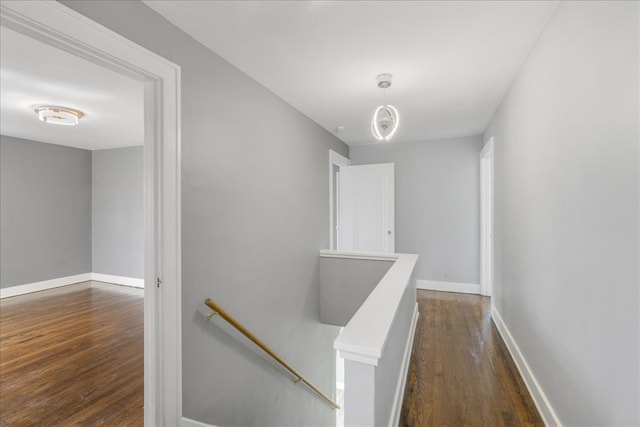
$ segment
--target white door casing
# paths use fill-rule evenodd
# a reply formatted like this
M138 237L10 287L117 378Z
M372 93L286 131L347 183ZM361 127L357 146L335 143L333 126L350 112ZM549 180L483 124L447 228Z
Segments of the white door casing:
M493 138L490 138L486 145L482 149L480 155L480 180L481 208L480 217L481 221L480 252L481 257L480 268L480 294L487 296L492 295L494 273L493 268L494 264L493 260L494 256L493 227L493 157Z
M1 25L50 45L144 83L145 133L144 149L145 271L144 319L144 418L146 426L179 425L182 419L181 340L180 159L180 67L57 2L56 1L2 1L0 8ZM162 282L156 287L157 278Z
M348 166L340 168L339 213L340 219L339 250L352 251L379 252L395 252L395 221L394 184L394 164L390 163Z
M330 209L329 215L330 221L330 242L329 249L338 249L338 244L336 236L338 233L339 223L338 205L339 189L336 180L337 176L334 172L334 168L341 168L350 165L350 160L343 156L333 150L329 150L329 178L330 197L329 201Z

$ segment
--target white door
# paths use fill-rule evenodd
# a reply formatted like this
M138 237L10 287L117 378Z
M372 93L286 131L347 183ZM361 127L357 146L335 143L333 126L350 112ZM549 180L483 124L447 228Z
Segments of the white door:
M346 166L340 167L339 176L339 213L338 249L348 251L385 252L395 253L394 185L394 164L390 163L380 164Z

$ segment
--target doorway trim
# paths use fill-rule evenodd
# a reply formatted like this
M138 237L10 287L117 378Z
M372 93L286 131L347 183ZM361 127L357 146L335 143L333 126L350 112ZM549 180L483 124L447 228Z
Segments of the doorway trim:
M144 345L144 420L146 426L179 425L182 416L181 343L181 275L180 163L180 67L84 16L57 2L39 0L35 1L3 1L0 7L1 25L45 43L144 83L144 107L145 135L144 139L145 235Z
M480 220L481 224L480 247L480 295L491 296L493 291L494 271L494 241L493 237L494 211L493 203L494 195L494 139L492 136L482 149L480 153Z
M335 201L337 200L338 196L336 192L336 186L337 184L334 179L334 166L342 167L351 165L350 160L330 148L329 153L329 206L330 230L329 249L337 249L337 243L334 234L335 227L339 225L336 223L337 211L338 207Z

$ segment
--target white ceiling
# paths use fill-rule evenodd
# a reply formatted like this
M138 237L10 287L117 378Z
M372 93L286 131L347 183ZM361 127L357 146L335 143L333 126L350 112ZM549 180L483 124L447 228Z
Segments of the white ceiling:
M369 128L374 108L383 102L395 105L400 112L400 126L393 141L416 141L481 134L557 6L557 1L187 1L161 1L145 0L146 4L331 132L350 145L375 143ZM394 74L393 86L385 93L376 86L376 76L381 73ZM344 126L344 131L336 133L337 126Z
M394 104L399 110L401 123L393 141L418 141L481 134L557 5L557 1L192 1L162 1L144 0L146 4L350 145L376 143L369 130L371 116L376 106L384 102ZM94 150L143 144L143 87L141 83L0 26L0 134ZM75 127L48 125L37 120L32 106L42 104L60 105L79 109L87 114ZM393 86L385 92L375 86L378 73L394 74Z
M4 135L92 150L141 145L144 141L143 83L134 80L1 26L0 29L0 133ZM77 126L63 126L46 124L38 120L33 107L44 104L69 107L83 111L85 115Z

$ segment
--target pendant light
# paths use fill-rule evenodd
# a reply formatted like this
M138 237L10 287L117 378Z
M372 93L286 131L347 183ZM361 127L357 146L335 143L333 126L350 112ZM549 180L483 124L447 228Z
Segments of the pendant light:
M371 123L371 132L376 139L380 141L388 141L392 138L396 131L399 123L399 115L397 109L393 106L389 104L379 106L375 111ZM377 75L378 87L382 89L388 89L391 85L392 74L384 74Z

